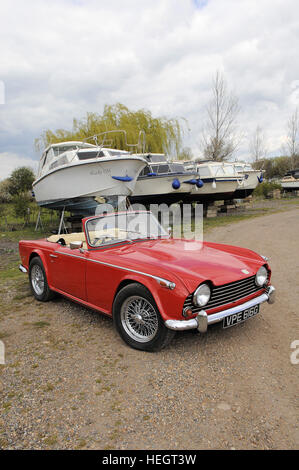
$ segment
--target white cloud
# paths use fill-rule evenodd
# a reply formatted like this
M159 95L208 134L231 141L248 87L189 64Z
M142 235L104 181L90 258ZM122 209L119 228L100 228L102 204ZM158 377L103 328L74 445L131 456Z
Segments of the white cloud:
M37 170L38 162L37 160L26 159L19 155L7 152L2 152L4 153L0 153L0 167L1 171L0 176L0 180L4 179L10 176L13 170L19 167L23 166L30 167L36 174Z
M109 0L66 0L40 1L2 0L0 6L0 80L5 84L6 104L0 106L0 152L9 152L26 162L37 158L32 144L45 128L67 128L71 126L73 117L83 117L88 110L102 112L104 104L121 102L134 109L148 108L156 115L187 118L191 130L185 142L196 150L205 115L205 107L209 99L212 78L218 68L223 71L229 85L239 97L241 106L239 125L245 135L240 153L246 156L249 138L258 124L263 127L268 139L268 149L272 154L279 153L285 134L287 120L298 103L299 63L298 59L299 3L295 0L194 0L179 2L171 0Z

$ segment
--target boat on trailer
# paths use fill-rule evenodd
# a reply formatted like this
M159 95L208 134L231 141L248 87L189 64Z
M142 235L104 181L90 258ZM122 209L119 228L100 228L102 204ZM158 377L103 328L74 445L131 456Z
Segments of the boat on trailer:
M296 168L298 169L288 171L281 181L281 185L283 189L289 192L294 190L299 190L299 168Z
M89 143L85 141L72 141L49 145L43 153L40 161L37 179L33 182L33 190L35 198L39 206L59 210L65 209L70 211L84 214L93 213L98 204L95 198L114 196L128 196L133 193L137 179L140 173L147 164L146 160L140 155L133 155L127 151L119 150Z
M263 176L264 170L255 170L250 163L237 161L235 162L227 162L226 165L233 165L238 175L244 177L244 182L243 186L239 188L235 191L234 198L240 199L245 198L251 195L254 190L259 184L263 182Z
M192 188L191 194L186 199L190 201L206 202L220 200L229 200L234 198L235 191L244 185L244 177L237 174L233 169L230 171L223 162L217 162L209 160L204 161L202 160L197 161L185 162L185 168L190 171L195 168L198 176L203 183L203 187L199 190L196 186Z
M185 200L186 196L190 194L193 187L202 188L203 184L200 179L196 171L187 171L182 163L168 161L165 154L149 153L144 156L148 164L141 172L137 180L134 191L130 198L130 203L155 204L162 204L160 203L170 204Z

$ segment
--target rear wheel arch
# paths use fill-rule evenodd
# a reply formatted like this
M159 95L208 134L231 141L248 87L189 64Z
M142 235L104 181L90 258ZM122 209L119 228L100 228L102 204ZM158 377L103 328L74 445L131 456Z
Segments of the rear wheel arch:
M29 267L28 272L29 270L29 283L33 294L35 298L39 301L47 301L52 299L55 294L49 287L47 279L47 275L43 260L39 255L35 253L35 256L31 256Z

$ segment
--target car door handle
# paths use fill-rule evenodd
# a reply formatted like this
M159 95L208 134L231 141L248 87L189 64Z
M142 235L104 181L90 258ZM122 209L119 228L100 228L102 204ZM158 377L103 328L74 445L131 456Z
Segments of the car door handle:
M58 256L53 254L50 254L50 257L54 258L58 258Z

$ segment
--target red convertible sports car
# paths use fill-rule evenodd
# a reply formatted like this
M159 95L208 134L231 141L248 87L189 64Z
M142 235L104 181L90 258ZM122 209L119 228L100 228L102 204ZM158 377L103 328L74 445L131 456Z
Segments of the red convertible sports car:
M29 274L29 280L33 294L38 301L49 301L56 292L84 305L112 317L117 330L125 342L135 348L148 351L157 351L169 343L175 331L197 329L202 333L206 332L209 325L222 321L224 328L235 325L257 314L262 302L274 303L275 289L270 284L271 271L266 258L250 250L227 245L172 238L162 227L152 213L144 211L130 211L102 215L83 219L83 232L63 235L53 235L46 239L30 241L20 241L19 246L21 261L20 270Z

